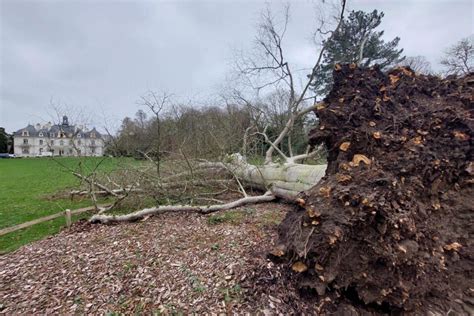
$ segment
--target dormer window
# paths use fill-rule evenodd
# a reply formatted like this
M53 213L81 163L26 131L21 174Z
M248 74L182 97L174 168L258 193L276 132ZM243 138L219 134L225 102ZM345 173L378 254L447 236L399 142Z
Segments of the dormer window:
M22 136L29 136L29 135L28 131L23 131L22 134Z
M77 135L77 138L81 138L81 134L79 132Z
M51 138L54 138L55 136L54 132L53 134L52 132L50 135Z
M43 133L41 131L39 134L39 137L43 137Z
M91 134L91 138L96 138L96 135L93 131Z

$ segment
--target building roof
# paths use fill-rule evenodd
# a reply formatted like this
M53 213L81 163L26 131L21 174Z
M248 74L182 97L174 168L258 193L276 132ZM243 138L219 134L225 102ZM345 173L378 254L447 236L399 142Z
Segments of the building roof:
M97 131L95 127L89 131L84 131L74 125L69 125L68 122L67 116L63 116L63 124L56 124L49 127L45 126L41 127L40 129L36 129L33 125L30 124L24 128L20 129L13 133L14 136L20 136L25 137L22 132L27 131L30 137L50 137L53 133L56 138L60 132L65 133L68 138L74 137L87 138L92 138L91 135L95 134L95 138L102 138L102 135ZM41 132L44 135L39 136Z

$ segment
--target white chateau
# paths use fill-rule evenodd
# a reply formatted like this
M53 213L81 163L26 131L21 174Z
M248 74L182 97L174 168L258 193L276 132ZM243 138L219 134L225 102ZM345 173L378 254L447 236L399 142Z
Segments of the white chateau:
M26 127L15 132L13 136L14 138L14 154L21 157L56 156L102 156L104 152L104 138L94 127L91 131L86 131L73 125L69 125L67 116L63 116L62 124L56 125L47 124L42 126L39 123L34 126L30 124Z

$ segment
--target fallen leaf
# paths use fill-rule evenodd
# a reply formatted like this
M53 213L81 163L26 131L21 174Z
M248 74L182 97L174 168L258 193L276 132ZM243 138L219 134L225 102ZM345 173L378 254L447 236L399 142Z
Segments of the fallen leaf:
M356 69L357 68L357 64L355 63L351 63L349 66L350 69Z
M335 71L340 71L342 68L343 67L339 64L335 64Z
M370 121L369 124L369 126L374 127L376 126L376 123L372 121Z

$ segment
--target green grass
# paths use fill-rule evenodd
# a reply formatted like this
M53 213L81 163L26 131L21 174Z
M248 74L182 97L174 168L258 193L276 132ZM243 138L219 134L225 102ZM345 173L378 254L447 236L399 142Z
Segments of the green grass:
M245 218L245 217L253 214L255 210L248 208L247 208L243 210L232 210L221 213L214 214L209 216L208 219L208 224L211 225L217 225L223 223L228 223L236 225L240 224Z
M85 199L72 201L66 197L52 198L53 194L67 191L78 186L80 181L61 165L76 169L80 163L84 170L91 170L101 161L97 170L101 172L108 172L113 170L123 163L130 163L131 159L105 158L94 157L84 158L70 158L58 158L56 161L46 158L0 159L0 229L32 220L62 211L68 208L74 209L91 205L91 200ZM65 225L63 217L58 219L35 225L0 237L0 253L16 250L20 246L58 232ZM73 217L74 221L86 217L87 213Z

